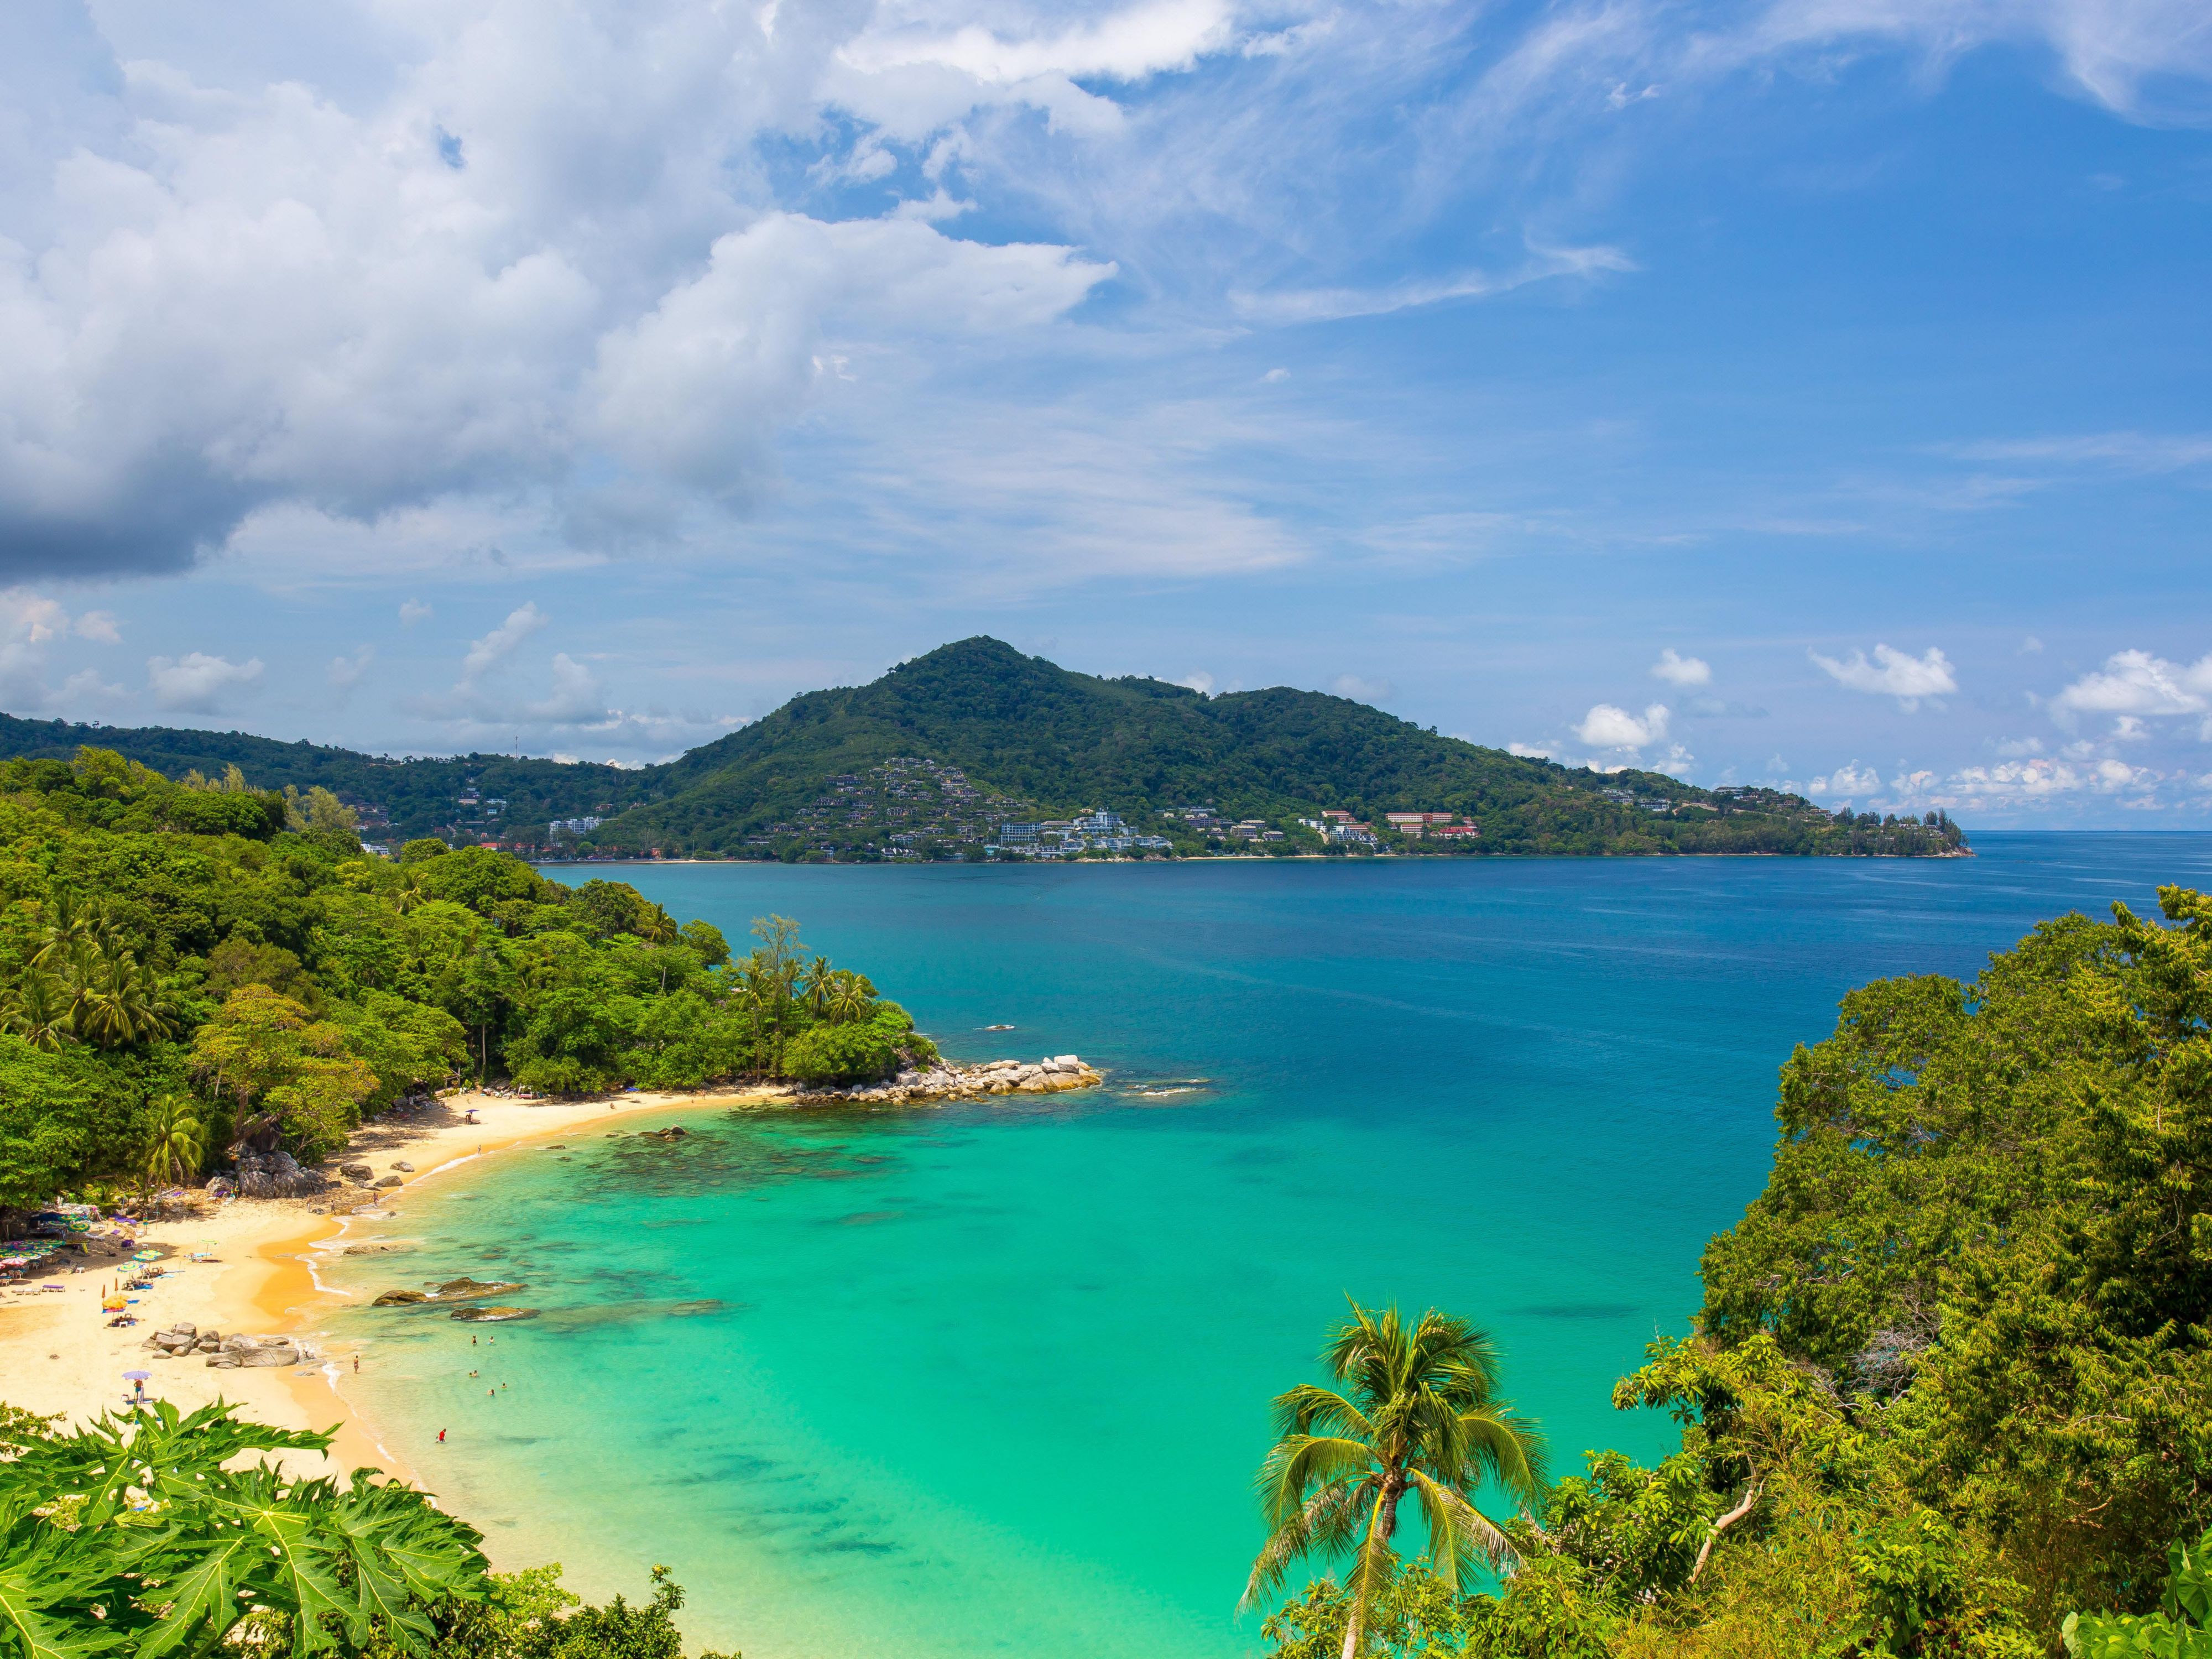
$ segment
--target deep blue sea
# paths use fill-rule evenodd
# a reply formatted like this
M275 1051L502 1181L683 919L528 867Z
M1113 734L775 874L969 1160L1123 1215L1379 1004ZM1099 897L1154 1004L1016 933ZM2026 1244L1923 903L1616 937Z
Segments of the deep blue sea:
M1078 1053L1110 1072L1106 1090L989 1107L687 1114L696 1134L673 1145L592 1134L455 1171L407 1206L423 1252L348 1269L360 1285L468 1272L523 1279L544 1316L472 1351L465 1326L399 1310L343 1316L369 1342L368 1407L416 1468L508 1559L562 1559L580 1588L642 1593L647 1563L667 1562L689 1591L688 1632L754 1659L1229 1658L1259 1650L1257 1622L1234 1613L1257 1532L1249 1479L1267 1443L1269 1397L1304 1377L1346 1297L1454 1310L1495 1331L1512 1390L1571 1468L1586 1447L1657 1452L1669 1425L1608 1408L1608 1386L1696 1306L1698 1252L1762 1185L1777 1072L1794 1045L1826 1034L1843 991L1880 975L1973 972L2042 917L2121 902L2152 910L2157 884L2212 882L2212 836L1983 835L1974 860L1915 861L1764 859L1287 862L1006 867L624 866L607 873L741 941L753 916L792 915L811 946L868 974L959 1059Z

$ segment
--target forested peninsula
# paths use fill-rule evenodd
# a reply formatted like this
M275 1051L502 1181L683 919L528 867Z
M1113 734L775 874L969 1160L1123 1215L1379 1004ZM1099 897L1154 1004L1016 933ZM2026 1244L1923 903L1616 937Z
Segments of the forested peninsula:
M763 922L756 948L738 958L711 924L676 921L625 884L595 880L571 889L499 850L421 839L389 860L364 853L351 811L327 790L293 795L253 790L240 779L172 781L112 751L84 750L73 761L18 760L0 764L0 1206L32 1207L94 1182L157 1187L190 1179L247 1130L305 1161L334 1152L356 1124L407 1094L465 1079L562 1094L619 1087L689 1088L732 1078L790 1078L817 1087L873 1081L937 1056L906 1013L862 975L805 953L788 921Z
M260 788L328 789L360 815L368 833L392 843L429 836L546 855L680 856L799 860L1395 854L1433 856L1741 854L1917 856L1960 854L1966 840L1948 817L1827 811L1796 795L1759 787L1701 788L1654 772L1571 768L1444 736L1351 699L1283 688L1211 696L1147 677L1089 677L981 636L939 647L864 686L807 693L738 731L662 765L631 769L492 756L401 760L234 733L89 727L0 717L0 756L67 759L82 744L106 748L171 777L237 769Z

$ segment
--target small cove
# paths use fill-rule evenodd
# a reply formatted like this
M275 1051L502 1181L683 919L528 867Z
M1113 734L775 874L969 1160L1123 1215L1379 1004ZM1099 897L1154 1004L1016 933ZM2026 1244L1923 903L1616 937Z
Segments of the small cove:
M690 1591L692 1637L762 1659L946 1659L963 1654L1231 1656L1258 1649L1257 1622L1232 1615L1255 1533L1249 1486L1273 1392L1300 1376L1346 1295L1450 1306L1497 1331L1519 1401L1546 1421L1562 1468L1591 1445L1656 1451L1668 1425L1609 1411L1607 1385L1695 1305L1697 1254L1764 1178L1775 1071L1794 1043L1825 1035L1844 989L1882 973L1973 970L2042 915L2121 900L2148 909L2156 882L2212 880L2212 836L1985 836L1972 861L1574 860L969 869L675 866L552 872L613 876L740 940L752 915L793 915L814 947L867 972L960 1060L1073 1052L1113 1069L1109 1089L992 1107L784 1113L693 1109L677 1143L586 1131L441 1176L385 1232L434 1242L336 1267L356 1288L468 1274L527 1282L535 1322L473 1330L433 1308L342 1315L372 1342L362 1384L368 1411L430 1484L510 1556L562 1559L580 1589L642 1594L647 1563L667 1561Z

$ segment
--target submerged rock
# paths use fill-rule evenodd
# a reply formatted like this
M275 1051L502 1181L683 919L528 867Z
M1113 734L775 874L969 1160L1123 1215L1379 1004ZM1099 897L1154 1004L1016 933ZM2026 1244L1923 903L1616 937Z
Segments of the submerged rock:
M422 1304L430 1299L427 1293L419 1291L395 1289L380 1294L371 1304L371 1307L408 1305Z
M466 1306L455 1309L449 1316L453 1320L474 1322L503 1322L539 1317L539 1310L507 1306Z
M480 1281L466 1276L447 1281L439 1286L434 1297L441 1300L477 1299L486 1297L514 1293L528 1288L526 1284L506 1281Z

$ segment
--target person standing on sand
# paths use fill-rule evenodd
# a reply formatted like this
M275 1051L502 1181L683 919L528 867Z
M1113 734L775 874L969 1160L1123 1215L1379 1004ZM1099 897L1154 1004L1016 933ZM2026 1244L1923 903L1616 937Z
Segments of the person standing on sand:
M447 1430L441 1428L439 1431L437 1437L437 1443L441 1444L446 1443Z

